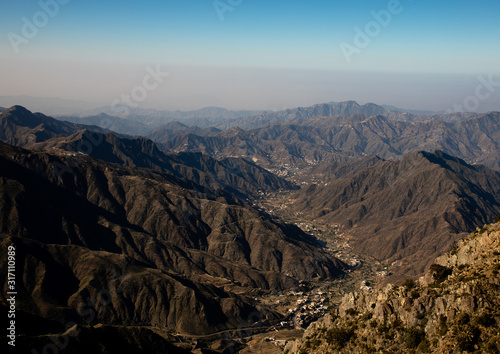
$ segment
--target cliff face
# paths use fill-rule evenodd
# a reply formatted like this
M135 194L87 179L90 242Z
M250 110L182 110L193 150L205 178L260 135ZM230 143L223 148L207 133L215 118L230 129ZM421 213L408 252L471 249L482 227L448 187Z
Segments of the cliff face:
M457 353L478 351L482 353L498 353L500 349L500 281L499 277L500 265L500 222L478 230L459 242L452 251L438 258L418 282L407 280L403 286L389 285L383 289L350 293L345 296L338 308L334 309L321 320L311 325L306 331L302 339L288 345L285 352L292 353L366 353L384 351L392 353L432 352L447 353Z

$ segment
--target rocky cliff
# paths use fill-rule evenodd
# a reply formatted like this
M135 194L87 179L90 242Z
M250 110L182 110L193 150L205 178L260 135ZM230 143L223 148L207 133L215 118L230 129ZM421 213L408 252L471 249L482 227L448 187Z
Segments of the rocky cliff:
M388 285L384 289L354 292L345 295L340 305L323 318L309 327L301 340L287 344L286 353L371 353L377 352L400 353L458 353L467 352L498 353L500 349L500 281L499 277L500 265L500 222L477 230L466 238L458 242L452 251L436 259L424 276L416 282L408 280L401 286Z

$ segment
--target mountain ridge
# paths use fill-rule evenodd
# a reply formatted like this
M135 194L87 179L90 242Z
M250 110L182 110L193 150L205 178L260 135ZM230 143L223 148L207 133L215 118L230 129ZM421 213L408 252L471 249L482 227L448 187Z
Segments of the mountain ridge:
M500 212L500 173L481 166L472 166L459 159L437 151L435 153L417 152L396 161L379 162L352 174L347 175L322 186L314 185L296 192L291 198L296 201L291 205L291 209L322 222L330 224L343 224L353 235L353 247L360 252L368 254L389 263L397 261L404 262L400 271L412 269L414 273L407 275L415 275L443 250L449 249L453 243L459 239L463 233L472 231L477 225L488 223ZM442 236L438 239L434 238L435 233Z
M209 136L198 136L193 134L179 135L168 141L158 141L167 149L178 151L198 151L214 156L244 156L257 159L258 163L267 168L278 168L284 164L289 164L302 168L336 161L340 158L350 160L369 155L377 155L385 159L398 159L407 154L417 150L431 151L440 150L466 160L470 163L484 164L491 168L500 168L500 112L492 112L460 121L450 123L430 120L418 122L399 121L378 115L368 117L361 115L339 116L334 118L316 117L292 124L282 124L270 125L246 131L232 129Z
M216 160L210 157L187 153L182 155L188 160L196 164L198 168L186 165L177 155L160 151L156 144L147 138L121 135L89 126L61 122L41 114L34 114L22 107L14 107L0 116L0 122L5 126L11 127L0 137L2 141L37 150L50 150L65 151L75 154L86 154L105 161L133 167L150 168L154 170L169 173L175 176L195 181L200 185L219 191L227 190L227 192L236 195L243 200L247 199L246 193L255 197L260 191L273 191L281 189L295 189L293 184L278 177L249 161L230 158Z

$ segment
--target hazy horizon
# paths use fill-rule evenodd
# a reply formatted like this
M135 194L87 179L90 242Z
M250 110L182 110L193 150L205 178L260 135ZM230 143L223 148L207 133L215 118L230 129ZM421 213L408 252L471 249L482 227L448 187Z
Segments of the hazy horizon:
M3 35L0 44L1 75L0 96L58 97L64 99L85 101L106 106L125 102L124 97L131 96L130 103L139 107L163 110L191 110L209 106L216 106L236 110L278 110L327 102L352 100L364 103L388 104L407 109L442 111L465 105L464 111L486 112L500 109L500 47L497 43L500 26L496 18L500 5L497 1L483 1L480 6L466 1L438 3L412 0L380 2L358 1L354 3L281 1L272 2L235 0L207 1L155 1L144 4L132 2L87 2L44 0L38 2L4 3L4 11L10 15L0 23ZM477 89L485 80L490 86Z

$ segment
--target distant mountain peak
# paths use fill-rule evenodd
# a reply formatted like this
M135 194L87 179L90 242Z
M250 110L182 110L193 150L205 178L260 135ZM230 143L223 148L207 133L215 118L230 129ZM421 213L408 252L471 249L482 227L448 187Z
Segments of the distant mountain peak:
M20 105L14 105L7 110L11 111L19 109L22 110L26 110L27 112L27 110L24 106Z
M6 112L13 113L29 114L33 113L23 106L19 105L15 105L5 110Z
M173 121L169 122L163 126L162 127L162 128L169 129L177 130L180 129L185 129L189 128L188 126L178 121Z
M351 105L355 106L360 107L360 104L357 102L353 100L347 100L349 101L344 101L337 104L338 105Z

